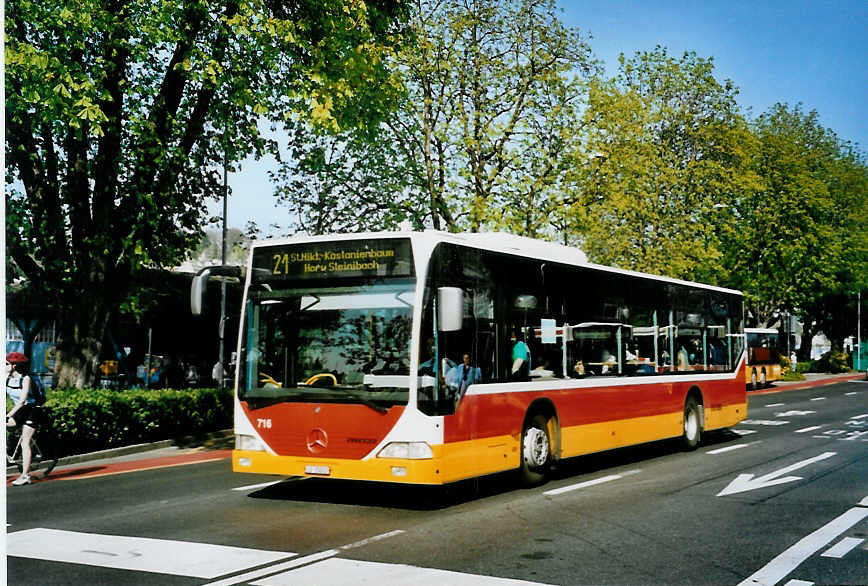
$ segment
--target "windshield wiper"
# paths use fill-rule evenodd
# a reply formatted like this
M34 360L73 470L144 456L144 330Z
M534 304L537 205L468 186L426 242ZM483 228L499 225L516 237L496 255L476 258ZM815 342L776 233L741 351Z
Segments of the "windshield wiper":
M362 404L382 414L388 413L388 409L370 400L359 395L344 387L335 386L330 388L338 391L356 400Z

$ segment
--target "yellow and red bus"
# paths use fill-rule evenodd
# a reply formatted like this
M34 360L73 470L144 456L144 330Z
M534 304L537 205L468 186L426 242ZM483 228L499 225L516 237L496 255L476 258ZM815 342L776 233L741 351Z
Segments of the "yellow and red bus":
M748 386L752 390L767 387L769 383L781 379L780 351L778 347L779 333L777 329L771 328L745 328L745 332L747 351L747 360L745 368L745 376Z
M665 438L681 438L687 448L696 448L703 431L731 427L746 417L742 294L737 291L589 264L581 251L547 242L498 233L451 234L427 231L336 235L255 242L246 272L235 387L235 444L233 470L243 472L434 485L515 469L527 485L542 482L557 460Z

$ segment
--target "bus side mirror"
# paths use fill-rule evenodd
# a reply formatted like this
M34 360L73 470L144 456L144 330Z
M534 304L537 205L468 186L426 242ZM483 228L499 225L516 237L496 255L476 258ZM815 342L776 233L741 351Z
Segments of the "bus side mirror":
M191 285L190 297L191 307L191 313L196 316L200 315L204 312L205 298L208 279L213 276L235 279L239 281L244 281L245 270L241 266L223 265L219 266L211 266L201 269L193 278Z
M190 297L191 311L194 316L202 315L204 308L204 297L207 286L208 273L203 273L201 272L193 277L191 288Z
M453 287L442 287L437 289L438 315L438 330L446 332L449 331L458 331L462 329L463 325L464 293L462 289Z

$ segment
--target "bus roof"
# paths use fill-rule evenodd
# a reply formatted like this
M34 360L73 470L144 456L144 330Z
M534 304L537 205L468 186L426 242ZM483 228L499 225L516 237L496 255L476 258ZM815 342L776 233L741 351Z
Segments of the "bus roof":
M426 242L433 245L442 241L487 250L512 254L525 257L585 267L605 272L644 278L742 296L742 291L700 283L591 263L587 259L586 255L582 250L552 242L501 232L454 233L432 230L417 231L367 232L301 236L253 241L251 249L265 247L296 243L394 238L409 238L415 242Z

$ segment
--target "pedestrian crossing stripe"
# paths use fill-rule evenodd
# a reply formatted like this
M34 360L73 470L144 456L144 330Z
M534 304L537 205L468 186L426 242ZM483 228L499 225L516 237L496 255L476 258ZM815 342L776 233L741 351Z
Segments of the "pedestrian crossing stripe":
M88 533L40 528L11 532L7 536L7 555L33 559L212 580L224 576L227 584L247 583L257 586L279 586L293 584L340 586L366 584L385 586L413 584L417 586L439 586L443 584L463 586L546 586L540 583L407 565L345 559L337 557L345 548L340 548L301 558L292 552L272 551L203 543ZM255 568L250 574L236 575Z
M8 533L7 538L7 555L52 561L209 579L244 570L259 565L268 564L294 556L294 553L263 550L190 542L86 533L39 528Z
M331 558L320 562L252 582L252 586L296 586L300 584L307 586L354 586L365 585L388 586L404 586L408 584L415 586L441 586L446 583L452 586L541 586L540 583L505 578L463 573L445 570L418 567L406 565L352 560L339 558Z

